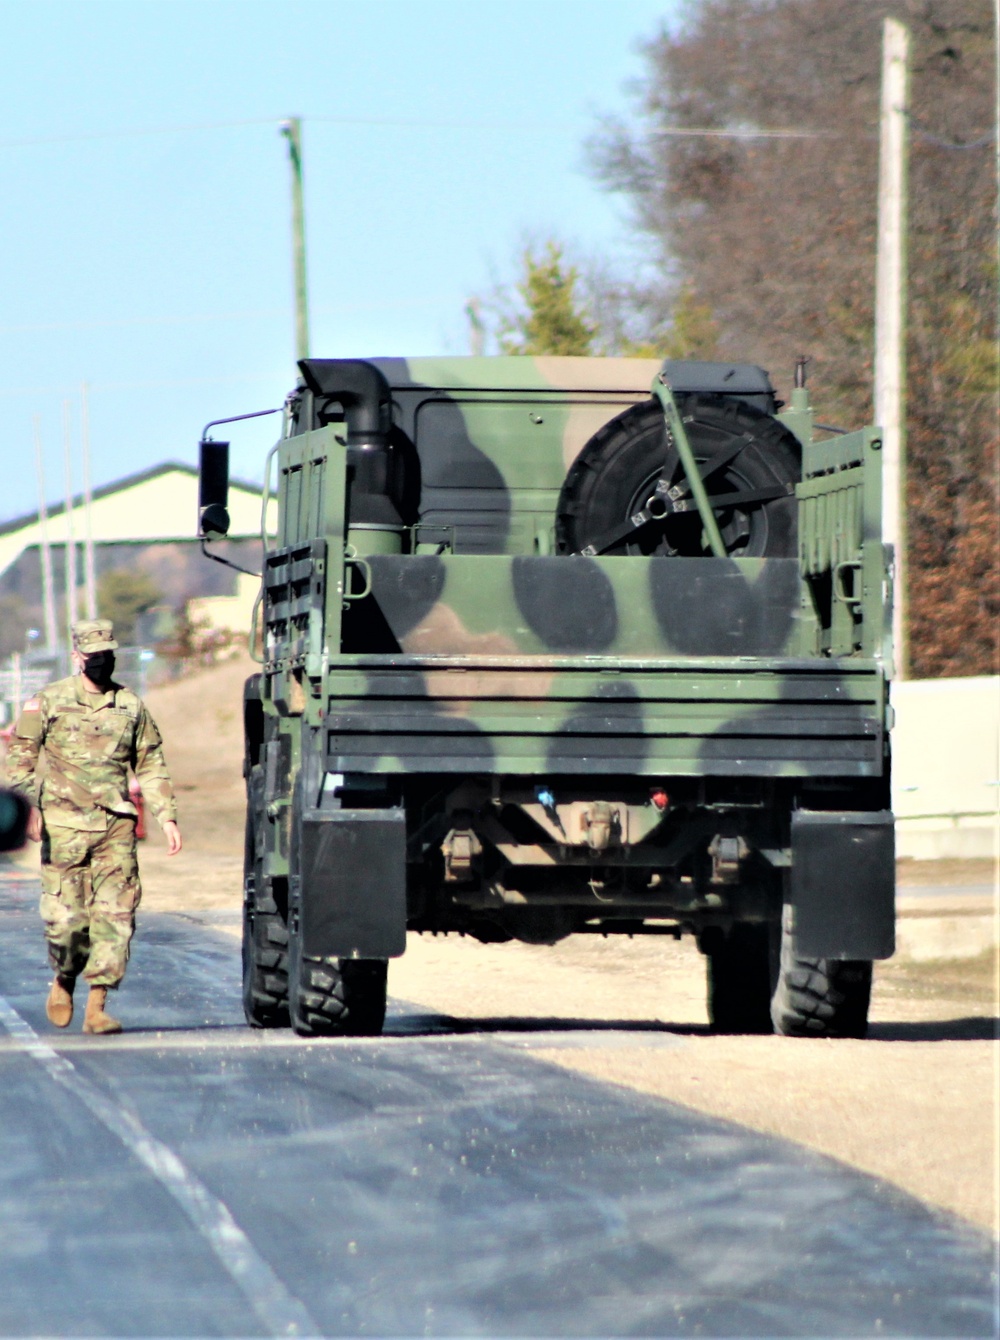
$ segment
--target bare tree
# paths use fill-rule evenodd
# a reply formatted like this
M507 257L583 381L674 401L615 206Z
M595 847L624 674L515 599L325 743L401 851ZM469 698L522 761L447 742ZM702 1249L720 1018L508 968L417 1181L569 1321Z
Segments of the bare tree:
M796 353L812 356L814 396L825 419L853 423L870 416L881 23L887 13L907 21L912 32L909 345L909 507L911 644L914 673L937 675L984 673L997 668L998 585L997 344L994 18L991 0L700 0L679 32L662 32L647 45L635 124L606 124L591 146L597 175L632 204L634 227L652 249L659 278L632 291L635 313L651 331L662 329L682 286L715 317L720 355L760 362L786 387ZM666 131L713 128L730 135L679 137Z

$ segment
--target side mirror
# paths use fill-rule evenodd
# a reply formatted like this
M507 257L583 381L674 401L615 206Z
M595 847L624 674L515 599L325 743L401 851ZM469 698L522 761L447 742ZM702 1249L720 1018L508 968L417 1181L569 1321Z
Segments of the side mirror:
M223 539L227 534L231 523L227 508L229 473L229 443L203 439L199 444L199 534L207 540Z

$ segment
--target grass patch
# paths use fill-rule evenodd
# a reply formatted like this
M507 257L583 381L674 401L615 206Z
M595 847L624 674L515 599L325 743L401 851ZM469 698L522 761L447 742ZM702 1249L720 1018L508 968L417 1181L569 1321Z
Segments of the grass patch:
M1000 972L1000 952L995 945L972 957L917 961L896 959L876 964L876 979L879 989L892 995L915 999L946 999L972 1006L983 1012L996 1013L998 1006L998 976Z
M934 886L955 886L956 890L962 886L995 886L998 878L998 865L992 858L977 858L918 860L903 857L896 861L897 886L921 887Z

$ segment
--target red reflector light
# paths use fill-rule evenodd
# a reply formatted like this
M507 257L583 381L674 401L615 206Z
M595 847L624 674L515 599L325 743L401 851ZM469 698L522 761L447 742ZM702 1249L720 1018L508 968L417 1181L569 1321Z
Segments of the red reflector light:
M650 790L650 797L653 804L659 811L665 811L669 804L669 796L667 792L661 788L655 788Z

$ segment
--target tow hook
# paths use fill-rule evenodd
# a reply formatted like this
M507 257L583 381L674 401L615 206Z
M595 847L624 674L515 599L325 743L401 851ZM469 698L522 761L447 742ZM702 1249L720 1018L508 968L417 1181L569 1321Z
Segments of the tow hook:
M740 836L724 836L718 833L709 844L708 852L712 859L712 869L711 882L715 884L730 885L737 881L741 862L749 855L749 848L745 840Z
M482 854L482 844L472 827L472 814L468 811L456 811L452 817L454 825L446 835L441 845L441 849L444 860L444 877L446 882L463 882L471 876L475 859Z
M612 837L619 823L619 812L607 802L598 801L592 803L581 815L581 824L586 842L593 851L605 851L611 843Z

